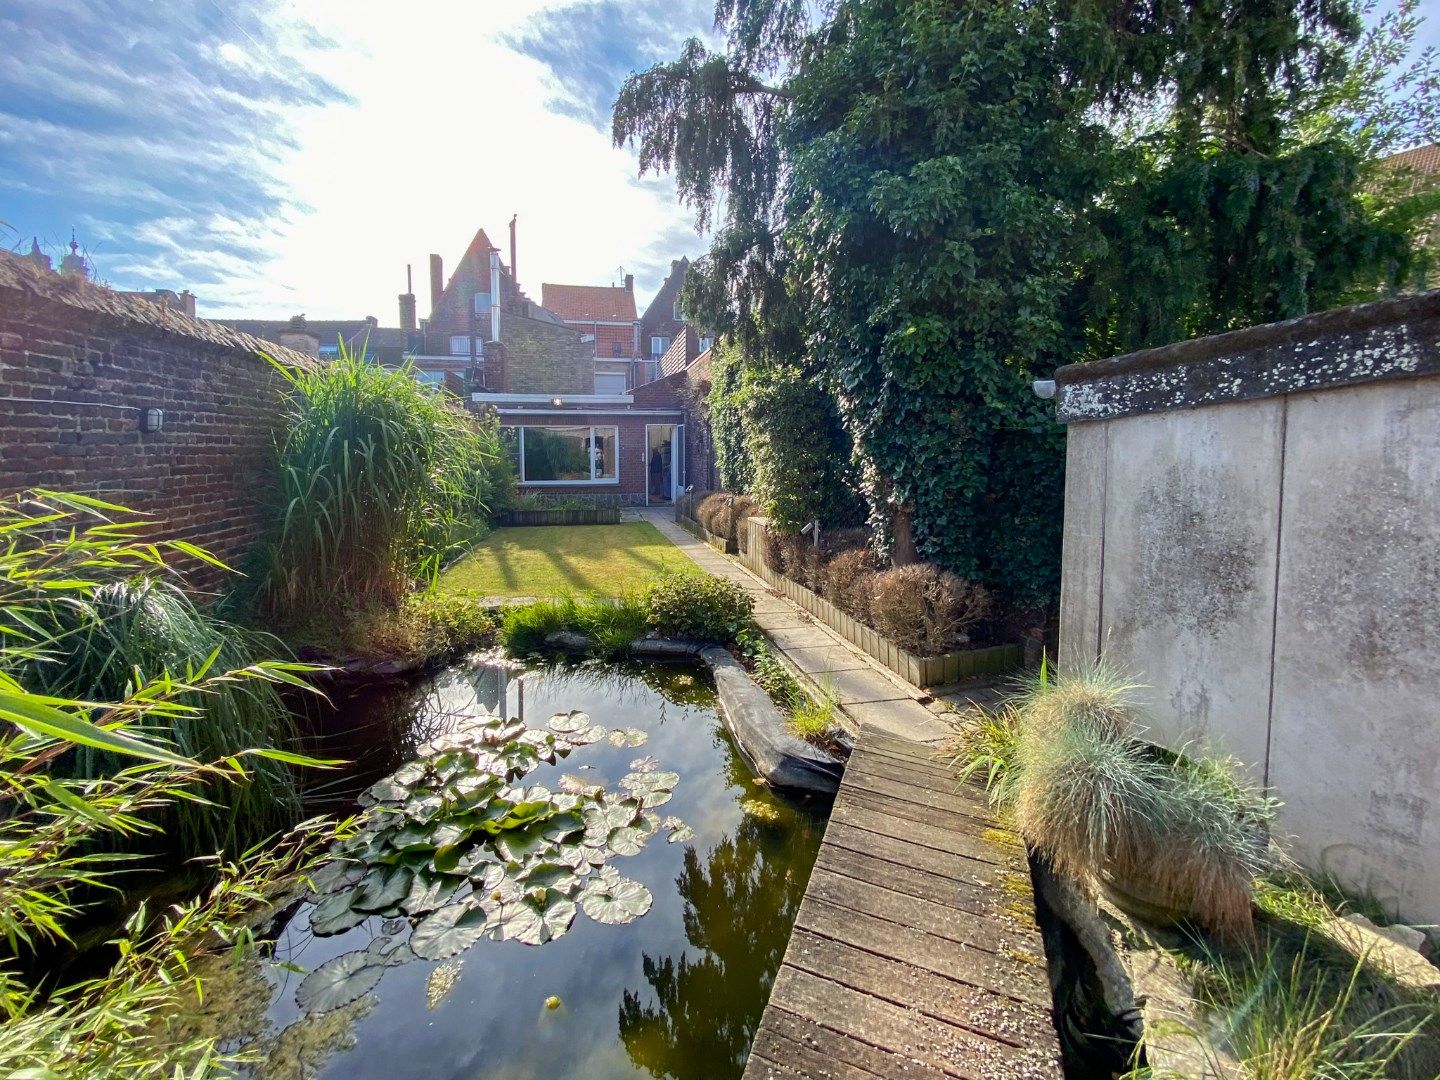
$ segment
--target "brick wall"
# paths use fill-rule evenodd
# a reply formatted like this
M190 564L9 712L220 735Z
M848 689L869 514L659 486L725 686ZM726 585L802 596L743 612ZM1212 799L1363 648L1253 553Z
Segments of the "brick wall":
M309 362L279 346L139 300L44 273L21 261L0 254L0 495L38 486L92 494L156 515L160 535L200 544L235 565L269 522L264 501L273 484L271 457L283 381L259 354L263 350L291 364ZM147 434L139 430L139 408L164 409L163 430ZM194 582L202 588L217 588L226 576L193 562Z
M512 393L590 394L594 392L595 355L593 343L583 342L579 333L563 325L537 320L506 312L501 319L501 340L506 349L507 360L506 391Z

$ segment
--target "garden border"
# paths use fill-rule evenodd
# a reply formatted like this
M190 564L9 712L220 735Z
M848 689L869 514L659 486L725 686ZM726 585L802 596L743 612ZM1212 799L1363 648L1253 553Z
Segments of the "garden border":
M701 540L720 553L728 555L734 555L738 553L738 546L735 541L711 532L694 519L683 515L677 507L675 515L676 523L692 535Z
M497 527L519 527L620 524L621 520L620 507L597 507L582 509L543 509L513 510L504 512L497 521Z
M947 653L933 657L921 657L892 643L881 634L850 616L819 595L789 578L770 569L764 562L766 519L752 516L746 523L750 530L748 550L739 557L743 565L808 613L889 669L915 686L924 688L945 685L976 676L1004 674L1019 669L1023 663L1023 647L1018 643Z

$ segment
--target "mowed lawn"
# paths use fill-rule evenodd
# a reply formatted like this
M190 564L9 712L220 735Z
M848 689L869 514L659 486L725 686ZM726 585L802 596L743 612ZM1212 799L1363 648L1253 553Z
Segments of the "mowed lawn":
M586 593L617 597L640 587L663 570L697 574L697 566L648 522L635 522L609 525L553 526L500 528L442 574L441 587L446 592L464 592L487 596L520 596L549 597Z

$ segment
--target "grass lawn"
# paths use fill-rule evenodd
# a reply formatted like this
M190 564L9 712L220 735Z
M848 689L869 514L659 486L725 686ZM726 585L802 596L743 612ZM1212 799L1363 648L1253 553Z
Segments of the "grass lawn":
M486 596L556 597L574 592L618 597L640 586L664 569L696 574L700 570L650 523L635 522L612 525L518 527L498 529L442 574L441 589L447 592L468 592Z

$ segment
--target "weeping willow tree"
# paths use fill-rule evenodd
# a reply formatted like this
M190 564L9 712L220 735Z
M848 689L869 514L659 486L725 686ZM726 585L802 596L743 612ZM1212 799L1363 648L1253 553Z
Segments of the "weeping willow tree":
M642 170L669 171L702 224L715 220L715 239L686 296L695 314L738 339L798 341L818 379L835 398L855 453L873 523L906 555L931 559L1018 603L1052 600L1058 583L1061 434L1027 388L1058 365L1210 331L1290 316L1409 280L1415 271L1415 217L1386 213L1364 186L1374 149L1360 139L1368 92L1343 84L1364 66L1360 16L1347 0L1259 1L986 0L962 5L929 0L721 0L716 9L717 51L692 40L677 59L631 77L615 104L613 137L638 144ZM1430 130L1423 109L1397 125L1411 138ZM1361 81L1366 88L1395 67L1381 56Z

